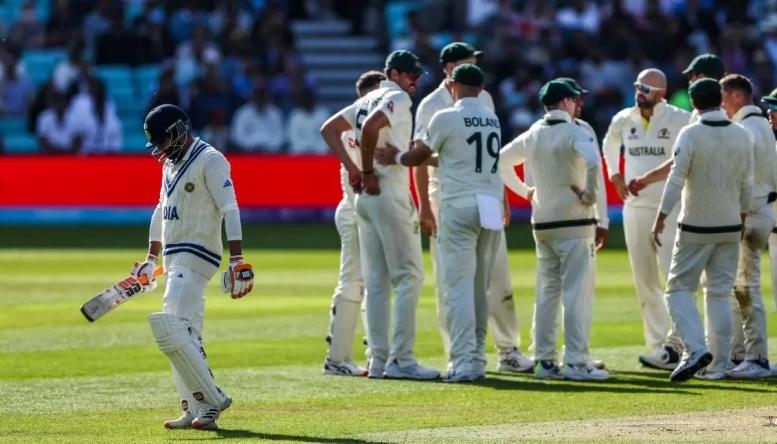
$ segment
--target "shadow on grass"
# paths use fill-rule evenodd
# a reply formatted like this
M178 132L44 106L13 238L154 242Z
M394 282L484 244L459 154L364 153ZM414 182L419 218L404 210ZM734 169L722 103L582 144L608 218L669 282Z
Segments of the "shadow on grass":
M287 435L256 432L245 430L233 430L222 429L215 431L215 436L209 439L250 439L274 441L285 441L313 443L362 444L391 444L387 442L373 441L369 441L357 439L341 438L327 438L307 436Z
M693 380L686 382L673 382L668 379L668 375L657 373L621 372L616 371L611 374L609 379L605 381L578 381L574 382L562 380L541 381L535 379L529 374L507 378L490 376L483 380L473 383L473 385L488 387L499 390L504 390L584 392L636 393L683 394L699 395L687 390L716 390L749 393L775 393L774 389L746 386L739 384L732 384L732 381L705 381ZM762 380L755 383L765 384ZM643 380L636 377L648 377Z

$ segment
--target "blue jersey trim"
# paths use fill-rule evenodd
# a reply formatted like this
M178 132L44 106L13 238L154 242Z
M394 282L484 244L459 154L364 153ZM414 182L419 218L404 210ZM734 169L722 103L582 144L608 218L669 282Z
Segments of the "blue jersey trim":
M170 197L175 188L180 180L183 176L187 169L191 166L193 162L208 146L208 145L202 142L198 142L199 146L195 146L190 157L186 161L179 171L175 175L172 181L169 181L165 174L165 190L167 197Z
M197 250L210 256L214 259L220 261L221 259L221 255L217 253L211 251L200 245L192 243L173 243L164 245L164 251L180 248L189 248Z
M188 248L179 248L175 249L169 250L164 251L163 256L167 256L180 253L188 253L198 257L207 262L217 267L221 266L220 265L220 261L216 261L206 255L201 253L196 250Z

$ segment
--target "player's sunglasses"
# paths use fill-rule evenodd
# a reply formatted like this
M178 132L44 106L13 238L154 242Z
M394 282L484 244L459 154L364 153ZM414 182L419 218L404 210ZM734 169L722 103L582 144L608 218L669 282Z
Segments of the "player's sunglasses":
M658 91L662 90L665 88L655 87L637 82L635 82L634 85L635 89L643 93L648 94Z

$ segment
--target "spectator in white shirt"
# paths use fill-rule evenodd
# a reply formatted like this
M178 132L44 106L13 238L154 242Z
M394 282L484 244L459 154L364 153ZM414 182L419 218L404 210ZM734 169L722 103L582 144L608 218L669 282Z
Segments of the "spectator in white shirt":
M81 73L81 68L83 64L83 59L82 54L83 48L80 43L73 43L68 50L68 58L59 62L55 68L53 74L52 79L55 87L59 92L64 93L68 91L74 81L78 79Z
M238 150L243 151L276 153L282 151L285 141L285 128L283 115L280 110L270 102L266 83L263 77L256 80L250 101L238 109L233 118L231 126L231 139Z
M89 92L76 95L72 100L65 116L66 125L74 129L74 133L83 139L81 152L88 153L96 153L115 152L120 150L122 146L122 126L117 114L115 106L111 100L106 97L105 86L99 79L93 78L89 80Z
M81 137L75 134L74 122L68 122L66 118L67 104L67 100L63 93L56 92L52 92L48 99L49 107L40 114L36 122L36 135L38 139L41 152L46 153L53 153L76 152L80 150L82 141Z
M297 107L289 114L288 130L289 150L291 154L311 153L322 154L329 153L329 148L320 135L320 129L327 120L330 114L328 110L322 106L316 103L316 98L313 91L309 89L296 90L294 96Z
M561 9L557 14L556 18L559 25L566 30L581 30L591 34L595 34L599 31L600 23L600 17L597 5L587 0L572 0L571 6Z

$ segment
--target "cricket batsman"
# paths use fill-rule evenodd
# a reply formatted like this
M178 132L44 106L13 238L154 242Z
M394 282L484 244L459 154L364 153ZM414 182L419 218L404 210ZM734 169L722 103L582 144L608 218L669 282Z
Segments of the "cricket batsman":
M450 367L444 378L443 382L470 382L485 377L486 358L485 345L488 324L490 299L488 295L494 263L502 236L505 189L499 173L499 154L501 129L498 118L482 99L485 74L472 63L464 63L453 69L448 81L453 105L436 112L427 126L423 140L416 140L415 148L404 154L394 147L380 158L381 163L420 167L436 152L438 156L441 189L439 214L438 252L444 272L442 281L447 329L451 334Z
M359 248L358 230L355 212L355 193L351 184L350 177L359 178L361 158L353 131L338 132L333 125L325 123L321 130L322 137L341 160L340 178L343 196L335 211L335 222L341 241L339 276L338 284L335 289L331 309L329 333L327 339L329 346L327 358L324 364L323 373L328 375L367 376L367 371L353 362L351 356L353 341L364 296L364 291ZM361 75L356 83L357 95L361 97L378 88L380 83L386 79L383 73L376 71L370 71Z
M242 234L237 201L228 161L221 153L200 139L192 137L189 117L178 107L166 104L152 109L145 120L144 129L148 139L147 148L153 148L152 155L164 165L159 204L154 211L150 226L148 254L146 260L132 268L131 274L137 277L146 276L150 291L157 285L153 277L159 254L163 255L167 276L162 311L148 315L153 335L160 350L170 359L183 411L178 419L165 422L164 427L172 429L192 428L210 430L217 429L216 421L232 400L216 385L202 346L202 336L206 285L218 271L222 253L221 227L224 222L230 253L229 268L221 276L222 291L231 293L233 299L241 298L252 290L254 274L251 265L244 262L242 252Z
M732 74L721 79L723 107L729 119L743 126L752 134L754 141L754 175L753 194L744 227L744 238L740 243L739 262L732 305L733 338L730 359L737 365L725 375L735 379L754 379L772 376L768 359L768 336L766 328L766 312L761 291L761 257L777 220L771 204L777 199L777 154L775 136L761 109L753 103L753 85L747 77L737 74Z
M692 105L700 114L701 120L682 129L674 145L674 162L664 190L659 211L652 230L656 244L662 245L660 234L664 231L666 220L682 197L677 236L665 295L673 327L683 342L684 352L680 363L669 377L673 381L683 381L691 378L701 370L712 373L725 373L731 346L732 323L731 316L731 296L734 286L739 255L739 243L743 237L743 229L753 194L754 160L753 135L743 127L729 120L721 107L722 98L721 85L715 79L700 79L688 87ZM710 346L719 356L713 356L705 345L705 329L695 303L695 294L703 271L707 274L704 283L704 295L710 329Z
M636 293L642 311L645 343L655 352L640 356L639 360L644 366L657 369L674 370L680 361L682 344L678 335L668 333L668 314L663 295L664 291L662 279L669 273L679 208L675 209L668 217L665 231L661 235L662 243L660 247L654 243L651 232L653 222L658 211L664 182L656 182L635 195L630 193L627 185L630 180L655 168L672 158L672 148L680 131L690 121L690 113L666 103L666 78L662 70L648 69L639 74L635 83L635 106L623 110L613 117L603 143L609 177L616 191L624 202L623 213L625 238L634 280ZM624 145L625 171L620 171L620 147Z
M588 123L581 119L584 102L583 97L589 93L589 91L581 87L575 79L562 77L555 79L564 82L580 94L574 98L576 106L573 120L575 124L586 130L593 139L598 151L600 151L598 145L598 138L592 126ZM608 237L609 218L608 214L606 193L602 191L599 195L596 206L597 212L597 224L595 241L597 246L597 251L600 251L606 244ZM529 162L524 163L524 181L526 185L532 187L534 183ZM590 359L589 365L598 369L605 369L606 365L604 361L594 359ZM533 341L528 350L533 353L535 349L536 327L533 321L530 334ZM604 176L602 175L599 181L599 190L605 190ZM563 317L563 306L557 318L557 329ZM565 346L562 346L562 355L565 350ZM527 200L531 201L531 194Z
M581 94L563 81L554 80L545 84L540 91L539 97L547 112L544 117L500 151L502 179L509 188L524 198L528 197L525 184L517 177L514 167L527 161L536 185L530 197L532 202L532 224L538 259L535 311L535 379L608 380L609 372L592 367L588 349L595 287L596 229L596 206L601 178L601 158L593 137L584 129L573 122L576 106L575 98ZM564 332L565 336L564 371L556 363L556 323L560 297L564 307Z
M422 247L417 213L410 190L409 170L401 166L383 166L374 164L375 147L391 144L403 151L409 150L412 127L411 99L421 76L425 72L417 56L410 51L398 50L387 56L385 67L386 80L376 89L342 110L326 123L341 133L353 128L362 157L361 174L349 177L351 185L362 192L355 199L364 280L367 292L365 303L368 342L371 354L368 366L368 377L376 378L427 380L440 378L440 371L420 366L413 355L416 333L416 312L423 282ZM392 286L396 293L394 308L392 338L389 342L389 321L391 317L391 296Z
M520 339L513 297L512 284L508 264L506 239L504 230L501 231L497 258L493 265L492 279L489 289L490 325L499 356L497 371L525 372L533 367L533 361L522 355L520 351ZM447 325L442 273L438 251L438 244L435 240L440 210L441 195L439 174L436 167L419 166L415 170L416 189L418 193L421 231L431 238L430 249L435 276L436 286L438 324L442 338L446 361L450 356L451 340ZM478 56L483 54L465 42L454 42L444 47L440 54L440 60L444 68L446 78L439 87L422 100L417 109L414 142L418 146L423 143L431 118L439 111L452 107L455 101L452 95L452 83L451 76L454 68L463 64L475 64ZM489 109L494 112L493 100L486 90L482 89L477 97ZM505 222L509 222L510 212L509 204L505 194L504 205Z

